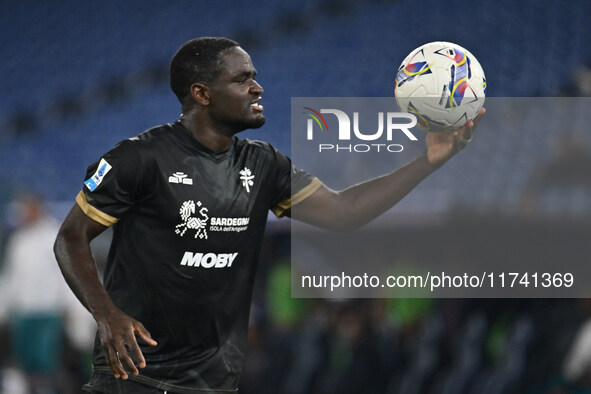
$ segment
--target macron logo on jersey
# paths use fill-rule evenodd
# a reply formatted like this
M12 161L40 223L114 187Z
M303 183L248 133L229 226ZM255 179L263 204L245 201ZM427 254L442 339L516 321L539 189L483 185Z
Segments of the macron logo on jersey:
M212 253L194 253L186 251L180 264L180 265L185 266L195 267L212 268L222 268L231 267L233 262L239 253L218 253L220 254Z
M85 181L84 183L90 191L94 191L101 183L105 175L109 172L112 167L103 157L100 161L96 171L95 172L92 177Z

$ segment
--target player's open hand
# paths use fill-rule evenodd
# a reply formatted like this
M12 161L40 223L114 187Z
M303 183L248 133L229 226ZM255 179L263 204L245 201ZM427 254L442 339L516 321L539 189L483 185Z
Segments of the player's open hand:
M428 133L426 138L427 156L430 163L438 167L442 165L454 155L461 150L465 148L472 139L475 131L483 115L484 115L486 111L483 107L474 120L469 121L461 128L455 131L446 133L436 133L432 132Z
M115 378L128 379L128 372L135 376L139 374L137 367L143 368L147 365L137 341L136 336L139 337L150 346L156 346L157 342L152 339L150 334L140 322L130 317L116 308L112 307L107 313L99 317L95 317L98 325L98 331L99 337L106 360Z

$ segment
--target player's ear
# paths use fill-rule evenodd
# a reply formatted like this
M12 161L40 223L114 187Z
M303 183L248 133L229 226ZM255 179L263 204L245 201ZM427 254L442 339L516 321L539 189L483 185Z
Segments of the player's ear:
M208 105L210 101L210 92L209 87L199 82L192 84L190 89L191 95L196 102L202 105Z

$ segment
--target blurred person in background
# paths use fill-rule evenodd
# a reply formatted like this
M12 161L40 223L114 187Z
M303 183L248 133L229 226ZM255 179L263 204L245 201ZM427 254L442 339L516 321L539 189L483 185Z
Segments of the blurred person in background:
M70 299L67 288L64 284L54 256L51 252L54 240L59 228L59 223L47 214L41 197L30 192L19 196L14 204L17 222L16 230L9 236L6 247L4 267L0 275L0 292L2 299L0 306L0 317L8 320L10 330L12 356L17 367L24 372L29 391L34 394L57 393L57 377L60 367L60 358L64 342L63 337L65 300Z
M580 325L567 353L563 362L562 374L565 380L573 387L577 387L580 392L587 392L591 391L591 299L582 299L580 303L587 317Z
M73 394L79 392L80 382L87 379L90 372L90 356L96 327L93 320L71 292L64 282L52 251L52 247L59 228L59 222L49 214L42 197L33 193L23 193L13 201L8 227L13 229L7 239L0 268L0 326L8 336L0 345L2 356L0 367L6 367L0 374L0 394L32 393L48 393Z

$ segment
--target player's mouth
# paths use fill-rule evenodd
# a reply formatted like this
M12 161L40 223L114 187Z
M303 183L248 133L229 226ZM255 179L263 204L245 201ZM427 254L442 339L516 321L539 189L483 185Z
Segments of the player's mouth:
M258 99L249 106L255 111L260 112L262 112L264 108L261 104L260 104L262 100L260 97L259 99Z

